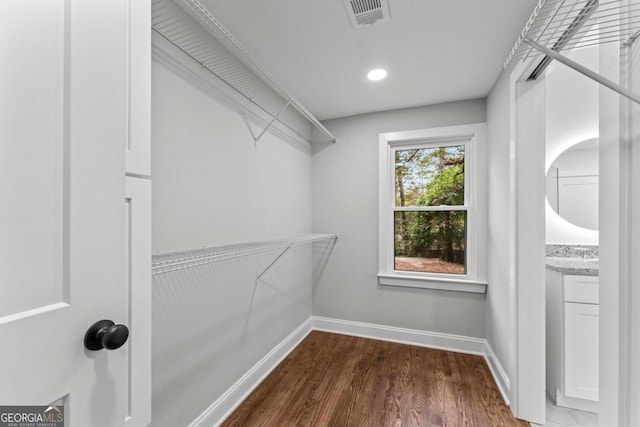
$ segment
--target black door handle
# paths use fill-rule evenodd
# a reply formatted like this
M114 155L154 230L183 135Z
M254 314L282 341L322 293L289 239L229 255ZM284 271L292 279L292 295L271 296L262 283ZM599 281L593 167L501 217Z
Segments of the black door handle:
M86 349L93 351L100 350L104 348L108 350L113 350L118 348L125 344L129 335L129 329L124 325L118 324L117 326L112 320L102 320L93 324L87 331L84 338L84 344Z

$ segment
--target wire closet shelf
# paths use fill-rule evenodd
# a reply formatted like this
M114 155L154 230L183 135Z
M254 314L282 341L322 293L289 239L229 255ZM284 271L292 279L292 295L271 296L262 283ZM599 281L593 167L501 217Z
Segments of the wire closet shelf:
M543 52L531 46L526 40L531 40L548 49L557 52L607 43L619 42L629 46L640 34L640 4L625 0L539 0L531 16L514 45L504 64L505 71L511 63L546 56Z
M314 149L336 142L336 138L304 106L276 81L274 77L204 5L199 0L152 0L152 29L197 62L203 67L236 91L249 101L271 117L270 121L259 135L252 134L256 143L271 125L277 120L311 144ZM325 135L326 140L315 141L310 131L307 136L297 125L301 121L305 121L317 129L320 135Z
M230 245L218 246L192 250L153 255L152 260L152 275L156 275L200 266L220 261L243 257L274 250L281 249L286 249L298 245L326 241L334 241L338 239L338 234L313 234L295 238L245 243Z

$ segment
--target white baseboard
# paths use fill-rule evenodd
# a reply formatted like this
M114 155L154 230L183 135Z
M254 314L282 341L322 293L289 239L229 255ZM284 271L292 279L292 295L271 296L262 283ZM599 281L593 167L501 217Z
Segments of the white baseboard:
M564 395L560 390L556 389L555 402L557 407L562 407L595 413L599 413L599 402L585 399L569 397Z
M507 393L511 386L509 378L489 343L485 339L485 349L484 356L486 360L493 377L504 400L508 406L512 406Z
M188 427L206 427L217 426L223 422L248 396L281 362L311 331L312 321L310 317L266 355L198 417Z
M329 318L313 316L308 319L272 350L195 420L188 427L205 427L216 426L223 422L239 405L288 354L313 330L322 331L379 340L432 348L469 354L480 355L484 357L506 404L510 404L507 393L510 387L509 379L492 349L486 339L409 329Z
M386 341L465 353L480 355L484 355L485 344L486 340L477 338L409 329L373 324L330 318L312 316L312 329L317 330Z

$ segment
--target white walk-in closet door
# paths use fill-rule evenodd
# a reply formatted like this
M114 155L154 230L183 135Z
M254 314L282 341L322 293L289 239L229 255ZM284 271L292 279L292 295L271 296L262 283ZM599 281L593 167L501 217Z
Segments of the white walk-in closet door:
M46 407L48 417L64 413L65 427L124 426L138 414L136 426L148 425L149 387L133 396L132 376L138 355L131 351L144 343L140 352L148 351L149 328L128 323L137 315L137 305L130 299L142 297L131 289L130 249L131 221L125 178L126 146L130 132L129 105L132 0L89 1L81 0L3 0L0 4L0 178L0 342L0 412L6 412L6 405ZM91 325L100 320L114 321L115 327L103 326L99 332L84 338ZM88 350L87 343L103 345L114 349Z

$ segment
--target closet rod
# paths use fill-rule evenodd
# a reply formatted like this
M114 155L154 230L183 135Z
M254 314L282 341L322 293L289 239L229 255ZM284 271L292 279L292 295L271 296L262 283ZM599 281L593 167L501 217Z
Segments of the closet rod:
M152 257L152 275L156 275L195 267L205 265L224 260L247 256L277 249L286 248L286 250L293 246L303 244L325 241L338 240L338 234L313 234L296 238L258 242L251 242L233 245L228 245L163 254L157 254Z
M603 85L638 104L640 104L640 96L620 85L583 66L560 54L526 37L525 37L524 41L531 46L549 57L565 65Z

